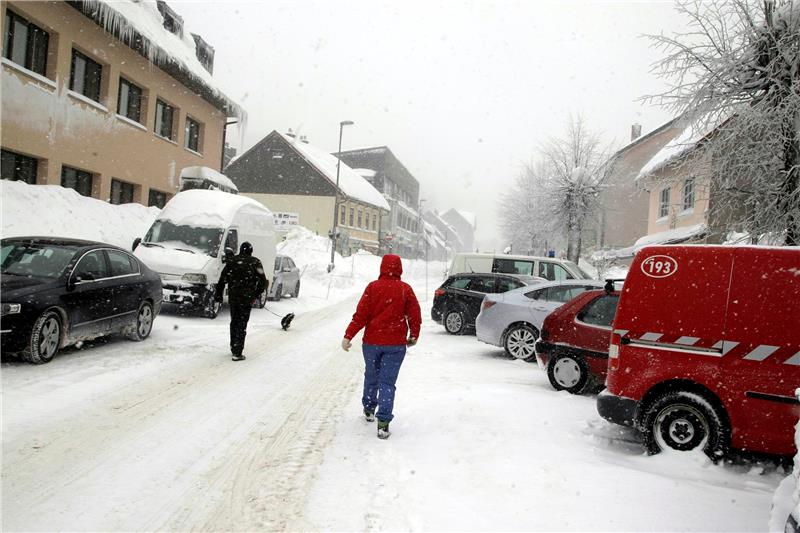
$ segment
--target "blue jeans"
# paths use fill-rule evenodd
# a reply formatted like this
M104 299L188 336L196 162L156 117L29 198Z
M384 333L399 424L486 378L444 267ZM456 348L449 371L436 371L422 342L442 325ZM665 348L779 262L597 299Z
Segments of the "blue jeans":
M377 406L378 408L376 416L379 421L390 422L393 418L393 406L396 388L395 384L406 352L406 345L373 345L363 344L362 346L365 363L364 386L362 404L365 410L374 412Z

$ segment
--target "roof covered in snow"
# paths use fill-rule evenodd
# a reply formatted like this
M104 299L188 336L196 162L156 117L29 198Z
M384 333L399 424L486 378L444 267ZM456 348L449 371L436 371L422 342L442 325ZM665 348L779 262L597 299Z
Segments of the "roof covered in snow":
M706 117L688 123L680 133L653 156L641 169L636 179L637 180L655 172L681 157L709 136L712 132L729 118L729 115L721 115L713 119Z
M383 195L363 177L358 174L342 161L339 172L339 189L347 196L361 201L373 206L389 211L390 207ZM310 164L315 168L334 185L336 184L336 172L338 159L333 155L310 144L284 134L277 133L288 143Z
M179 36L164 28L164 19L155 0L83 0L73 5L107 31L190 88L197 91L212 104L224 110L231 116L239 117L242 122L246 119L246 114L242 107L224 94L217 82L197 58L196 51L197 44L189 31L185 27Z
M640 238L635 242L634 247L637 251L641 248L648 245L663 244L675 244L704 236L708 231L706 224L698 224L690 226L676 228L644 236Z
M211 168L203 166L192 166L183 168L180 175L181 178L202 178L232 189L238 191L237 186L226 176L218 172Z
M473 229L476 229L477 219L476 214L472 212L461 210L455 210L461 217L468 222Z

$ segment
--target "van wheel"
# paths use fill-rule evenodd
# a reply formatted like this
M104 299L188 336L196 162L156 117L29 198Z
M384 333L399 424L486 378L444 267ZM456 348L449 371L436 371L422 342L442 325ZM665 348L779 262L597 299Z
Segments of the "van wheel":
M462 309L455 308L447 311L444 316L444 325L447 332L453 335L460 335L464 334L466 327L465 315Z
M551 358L548 362L547 369L548 379L555 390L565 390L571 394L581 394L584 390L589 380L590 375L588 365L582 357L570 355L562 354Z
M642 425L644 440L649 454L656 454L667 448L682 451L701 449L712 459L717 459L725 453L728 443L728 432L722 416L714 406L700 394L683 391L673 391L656 398L647 408L644 414Z
M202 311L203 316L210 319L215 319L218 315L220 311L222 306L221 302L216 301L215 295L215 291L209 290L206 295L206 300L204 305Z
M61 341L61 321L59 315L53 311L46 311L34 323L28 345L21 355L24 360L30 363L37 364L42 364L50 362L58 351Z
M527 361L535 360L535 344L538 337L538 332L533 328L527 325L518 325L509 330L505 335L504 344L505 351L510 357Z
M141 341L147 338L151 332L154 318L152 305L148 302L142 302L137 313L137 316L133 331L130 333L129 338L135 341Z

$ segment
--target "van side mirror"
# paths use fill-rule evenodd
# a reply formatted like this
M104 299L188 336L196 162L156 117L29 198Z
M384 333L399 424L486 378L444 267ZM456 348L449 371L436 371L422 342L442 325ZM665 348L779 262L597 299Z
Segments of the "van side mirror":
M131 250L134 251L135 251L139 244L140 244L142 240L140 237L136 237L138 238L135 238L132 244Z

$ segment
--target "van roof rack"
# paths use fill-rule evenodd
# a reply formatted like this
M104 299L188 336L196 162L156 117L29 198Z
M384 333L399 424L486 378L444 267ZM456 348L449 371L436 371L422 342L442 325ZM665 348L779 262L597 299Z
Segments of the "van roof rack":
M609 293L614 291L614 284L618 282L622 283L626 280L623 278L607 278L606 277L605 282L604 290Z

